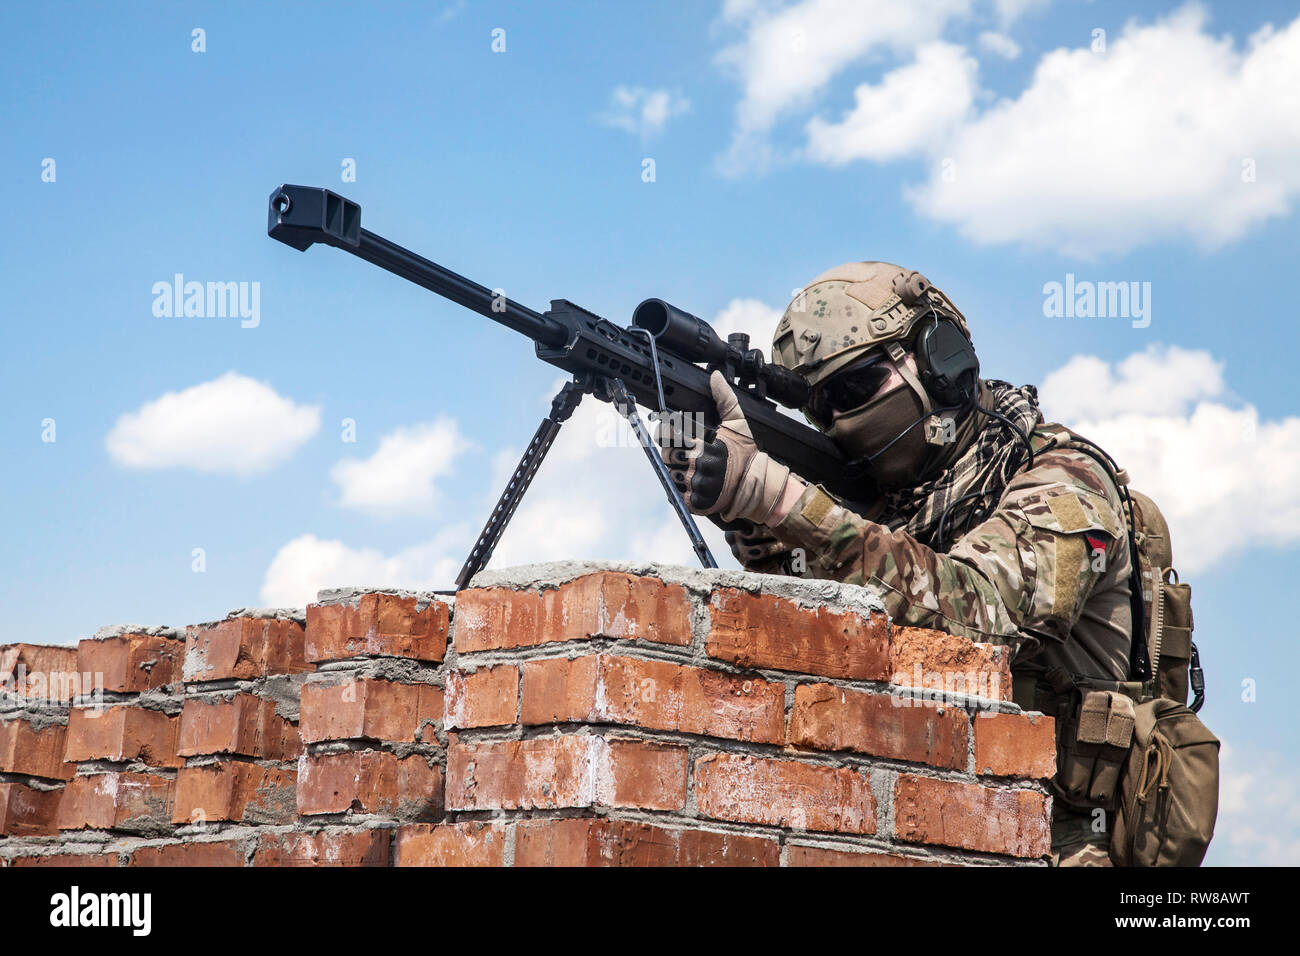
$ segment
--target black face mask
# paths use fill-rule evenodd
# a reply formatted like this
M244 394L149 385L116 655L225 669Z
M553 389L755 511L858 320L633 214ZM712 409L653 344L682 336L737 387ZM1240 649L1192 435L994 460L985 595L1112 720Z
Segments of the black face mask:
M927 416L919 398L908 385L902 384L878 396L859 408L835 419L825 433L853 459L861 471L884 489L914 486L921 480L922 473L933 452L933 447L927 443L922 422Z

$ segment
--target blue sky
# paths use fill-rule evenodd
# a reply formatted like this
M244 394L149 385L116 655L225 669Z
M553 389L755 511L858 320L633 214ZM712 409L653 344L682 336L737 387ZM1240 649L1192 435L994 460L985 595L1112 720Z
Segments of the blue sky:
M1300 6L1294 3L1064 3L964 0L903 4L731 1L726 3L9 4L0 12L5 108L3 273L6 297L0 403L6 545L0 558L4 642L71 643L108 623L195 623L244 605L304 603L318 587L360 583L446 588L560 379L518 336L332 249L297 253L265 236L265 200L280 181L327 186L362 204L363 225L539 309L561 296L623 323L641 298L656 294L729 328L767 335L795 287L847 259L887 259L924 271L965 311L987 376L1041 384L1047 412L1106 444L1171 515L1177 562L1190 582L1210 695L1203 717L1226 742L1224 804L1211 863L1300 863L1300 782L1287 686L1300 660L1286 606L1300 567L1300 423L1293 365L1298 341L1287 282L1296 272L1300 133ZM565 557L630 557L689 563L690 553L637 450L610 445L599 409L583 408L559 442L494 564ZM156 316L154 286L179 272L191 281L257 283L258 319ZM1149 318L1045 316L1044 286L1067 278L1149 288Z

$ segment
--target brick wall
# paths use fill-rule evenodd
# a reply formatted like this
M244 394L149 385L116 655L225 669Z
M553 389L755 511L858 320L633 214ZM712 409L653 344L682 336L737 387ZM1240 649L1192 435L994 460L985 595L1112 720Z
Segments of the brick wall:
M0 646L0 863L7 865L867 865L1042 865L1048 851L1050 802L1042 783L1055 764L1052 720L1016 709L1004 650L933 631L891 627L872 591L850 586L731 572L565 563L486 573L456 597L395 591L326 591L304 612L241 610L218 622L186 628L108 628L76 647Z

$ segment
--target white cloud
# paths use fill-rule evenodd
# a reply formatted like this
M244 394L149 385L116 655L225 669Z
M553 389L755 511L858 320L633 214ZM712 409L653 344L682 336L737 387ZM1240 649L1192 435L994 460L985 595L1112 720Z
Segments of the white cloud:
M1044 379L1041 392L1044 414L1100 444L1129 472L1134 486L1156 500L1170 524L1175 564L1180 571L1192 573L1207 569L1224 557L1254 546L1292 547L1300 542L1300 504L1294 494L1300 483L1300 416L1264 421L1253 405L1231 401L1222 378L1222 365L1205 352L1152 348L1112 366L1095 357L1078 357Z
M1000 26L1004 29L1028 13L1035 12L1048 6L1051 0L995 0L994 4Z
M744 36L718 53L717 62L739 79L743 92L737 111L735 134L728 152L721 160L722 170L734 174L762 167L771 157L765 134L790 109L807 105L842 69L854 62L884 51L905 51L938 37L949 20L968 14L972 0L916 0L906 4L883 0L803 0L790 6L775 8L769 3L729 3L724 9L724 21L744 26Z
M640 135L644 140L663 131L670 118L688 112L690 104L688 100L682 96L666 89L650 89L619 85L612 91L608 111L600 116L600 120L606 125Z
M856 159L889 160L928 149L969 114L976 89L977 62L960 46L936 41L919 47L914 62L885 74L879 85L861 84L855 91L855 107L836 124L815 117L807 125L809 158L832 165L842 165Z
M1247 750L1243 753L1225 741L1220 752L1220 801L1214 836L1206 863L1247 866L1300 866L1300 777L1292 768L1293 761L1282 754Z
M449 474L457 457L470 446L453 419L442 417L430 423L396 429L382 437L378 449L367 459L344 459L335 464L330 476L340 489L339 505L376 514L431 513L439 500L434 479Z
M1142 352L1132 354L1114 365L1092 356L1075 356L1064 366L1046 376L1041 387L1042 402L1052 408L1053 414L1074 420L1110 418L1131 413L1153 416L1179 414L1193 401L1224 395L1223 364L1204 351L1154 345Z
M722 14L722 19L727 22L733 22L744 21L760 13L773 11L780 8L782 0L724 0Z
M1186 237L1206 248L1222 246L1268 218L1287 214L1300 188L1300 168L1294 161L1300 142L1300 18L1282 30L1262 29L1239 52L1231 40L1207 33L1204 9L1190 4L1151 25L1130 24L1100 53L1087 48L1054 50L1041 58L1029 86L1014 99L1000 101L928 151L932 171L927 182L904 192L920 213L953 225L965 236L980 243L1029 242L1085 257L1126 251L1145 242ZM945 177L939 159L954 160ZM1256 180L1243 181L1252 163Z
M986 31L979 34L978 41L980 48L1010 61L1017 59L1020 55L1021 49L1017 42L1005 34L992 31Z
M770 357L772 343L776 328L782 314L782 310L774 309L755 298L732 299L710 323L724 341L731 333L743 332L750 336L750 345L762 350L765 356Z
M190 468L198 471L246 476L263 472L284 461L320 429L320 406L300 405L276 393L271 386L232 371L213 380L176 392L169 392L131 412L120 415L106 438L106 449L117 463L130 468Z
M458 524L445 530L428 542L388 555L372 548L353 548L340 541L322 539L306 533L284 544L273 558L264 576L260 599L268 606L302 607L314 600L319 590L340 587L406 588L416 590L450 588L473 540L473 533L468 524Z
M1207 251L1231 243L1265 220L1290 214L1300 190L1300 99L1300 17L1279 29L1265 25L1241 44L1210 32L1206 9L1194 1L1150 23L1131 21L1094 52L1091 36L1043 55L1024 89L1000 100L978 86L976 67L963 48L939 41L945 28L972 13L970 0L890 5L856 0L803 0L792 5L732 4L724 12L724 24L744 27L742 39L720 50L717 61L739 77L742 87L733 139L718 165L729 175L763 169L780 156L836 165L858 160L882 162L909 158L926 162L926 178L902 191L919 214L950 226L977 243L1032 243L1084 258L1123 253L1149 242L1188 239ZM778 120L808 109L840 72L885 57L915 57L856 89L856 104L836 123L817 116L806 122L806 147L800 151L774 147L768 136ZM980 47L1012 60L1020 51L1006 30L1016 19L1044 5L1034 0L995 3L998 30L977 34Z

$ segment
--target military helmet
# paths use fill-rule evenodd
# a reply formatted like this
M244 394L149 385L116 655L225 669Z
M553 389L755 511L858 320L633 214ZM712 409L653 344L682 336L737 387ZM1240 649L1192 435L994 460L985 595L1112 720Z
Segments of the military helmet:
M918 272L884 261L849 262L831 269L815 278L788 305L774 335L772 353L774 362L805 376L811 386L817 385L871 349L895 341L907 348L920 320L934 311L954 322L969 341L970 336L966 320L946 296Z

